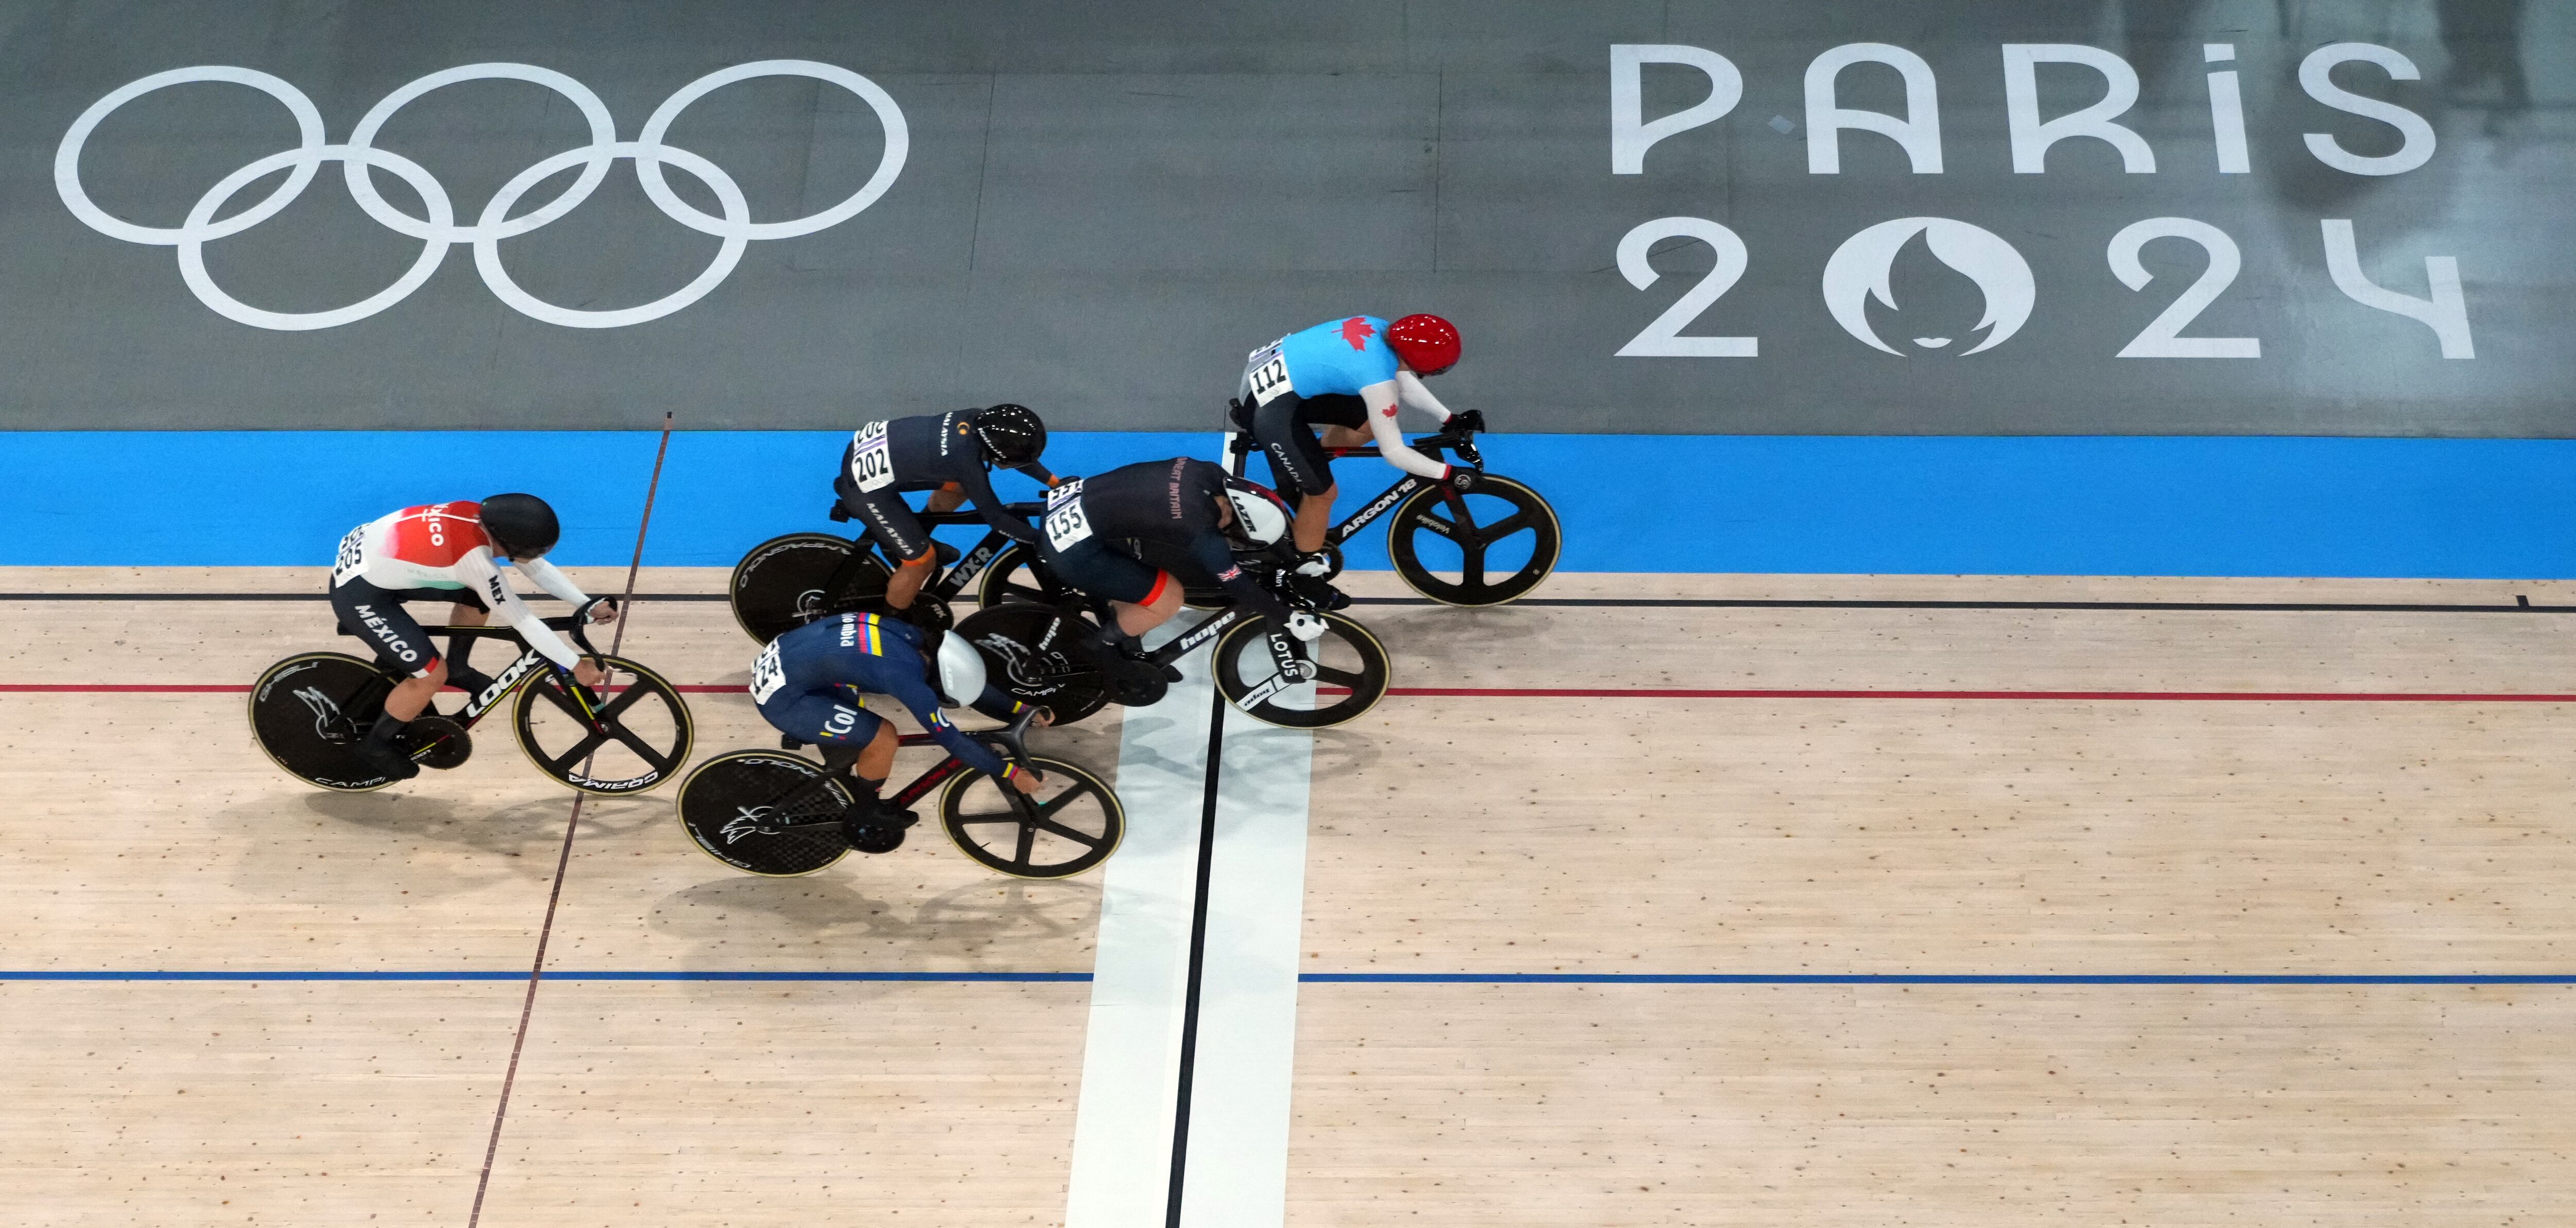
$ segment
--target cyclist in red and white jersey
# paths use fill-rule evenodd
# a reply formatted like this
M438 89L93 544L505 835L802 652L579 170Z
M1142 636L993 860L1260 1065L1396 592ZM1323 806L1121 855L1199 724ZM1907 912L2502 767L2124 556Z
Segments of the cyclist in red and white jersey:
M519 599L498 568L504 559L556 597L578 605L590 598L541 556L555 545L560 527L552 509L535 496L516 493L401 509L350 531L340 542L330 590L332 606L344 625L369 640L383 663L411 676L388 694L383 712L358 749L362 758L399 779L417 775L418 767L396 747L395 737L424 710L441 686L451 683L477 695L493 681L465 664L473 639L450 637L450 659L441 659L421 625L401 607L406 600L450 600L450 625L481 626L496 607L533 648L567 670L584 686L599 687L604 677L596 664L580 656ZM603 602L592 613L594 623L616 618L614 606Z

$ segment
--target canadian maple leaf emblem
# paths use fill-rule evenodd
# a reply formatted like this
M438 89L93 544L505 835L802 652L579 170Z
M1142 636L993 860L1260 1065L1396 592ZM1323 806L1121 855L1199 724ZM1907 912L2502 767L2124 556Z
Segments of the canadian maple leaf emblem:
M1364 317L1352 317L1343 321L1338 331L1341 337L1356 351L1363 350L1367 339L1377 334L1376 330L1369 325Z

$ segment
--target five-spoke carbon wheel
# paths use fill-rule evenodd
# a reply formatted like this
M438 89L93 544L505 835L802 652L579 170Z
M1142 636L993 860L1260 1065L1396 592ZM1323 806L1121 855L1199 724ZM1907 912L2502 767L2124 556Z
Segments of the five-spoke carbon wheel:
M980 772L968 771L951 781L942 792L939 809L943 827L962 853L992 870L1022 878L1061 878L1084 873L1113 854L1124 835L1123 807L1109 785L1086 769L1066 761L1032 755L1029 763L1045 780L1035 794L1024 794Z
M1272 629L1264 620L1249 621L1228 630L1214 647L1215 684L1230 703L1265 723L1292 728L1316 728L1342 724L1366 712L1387 693L1392 668L1385 648L1364 626L1340 614L1327 613L1327 632L1311 644L1278 633L1291 655L1319 666L1316 679L1277 690L1258 702L1247 704L1247 698L1281 673L1272 640Z
M675 687L650 670L623 658L599 657L606 675L599 725L595 726L550 670L520 688L513 721L521 747L541 772L575 789L600 795L624 795L651 789L669 777L688 757L694 737L690 713Z
M1550 504L1533 489L1512 479L1485 474L1465 495L1456 495L1443 485L1430 485L1408 497L1393 511L1388 536L1389 553L1400 578L1422 595L1442 603L1465 606L1497 605L1523 596L1544 581L1558 561L1562 546L1561 526Z
M761 644L829 612L881 604L889 577L885 564L871 552L859 557L856 570L835 589L832 581L861 549L850 540L823 533L795 533L771 539L752 549L735 567L729 588L730 605L740 627Z
M851 850L837 822L853 800L849 791L812 761L781 751L746 750L715 756L693 769L680 784L676 805L685 831L701 851L734 869L774 877L802 876L829 867ZM820 828L799 825L827 822Z

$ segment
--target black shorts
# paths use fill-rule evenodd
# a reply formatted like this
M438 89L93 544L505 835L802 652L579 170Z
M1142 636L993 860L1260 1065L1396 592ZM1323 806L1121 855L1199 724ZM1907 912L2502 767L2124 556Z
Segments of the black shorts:
M382 664L415 677L427 676L440 660L423 627L402 608L406 601L436 601L488 610L487 604L471 589L441 589L387 590L359 576L353 576L330 588L330 602L343 628L369 644Z
M843 509L889 554L898 561L919 560L933 549L933 540L897 487L887 487L874 492L861 492L849 479L845 471L834 483Z
M1367 427L1367 405L1358 395L1328 394L1308 398L1288 391L1252 411L1252 434L1269 463L1274 488L1285 496L1320 494L1334 486L1327 455L1313 427L1320 425L1338 425L1357 429Z
M1134 555L1094 537L1076 543L1068 550L1058 552L1051 543L1040 541L1040 552L1062 582L1093 596L1130 604L1150 605L1160 598L1173 581L1170 573L1142 562Z

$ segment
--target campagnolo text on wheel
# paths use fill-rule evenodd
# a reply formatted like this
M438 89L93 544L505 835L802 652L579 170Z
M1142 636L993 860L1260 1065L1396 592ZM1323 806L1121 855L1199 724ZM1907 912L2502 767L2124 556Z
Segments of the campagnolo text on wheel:
M401 509L350 531L341 542L328 589L339 632L368 645L368 658L333 652L303 652L272 665L252 688L249 713L256 741L288 773L323 788L363 792L464 762L471 751L470 730L516 695L511 717L518 743L543 774L573 788L602 795L641 792L665 781L688 756L694 732L690 715L675 686L637 662L595 652L585 628L617 617L613 603L589 597L543 558L560 536L554 511L535 496L515 493ZM505 563L575 608L571 617L540 618L519 598L499 568ZM403 605L408 601L452 602L444 655ZM511 643L521 651L498 675L485 675L467 663L476 644L488 638ZM431 702L449 684L466 692L461 707L441 715ZM500 613L504 626L486 626L491 613Z

